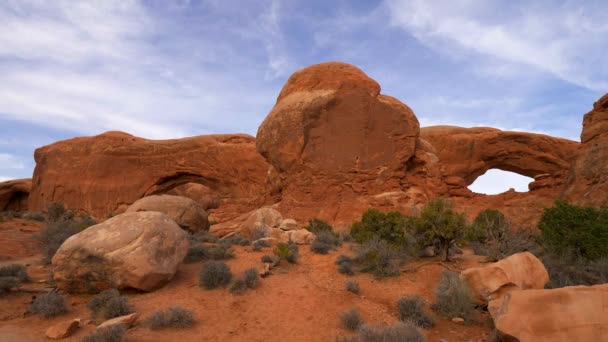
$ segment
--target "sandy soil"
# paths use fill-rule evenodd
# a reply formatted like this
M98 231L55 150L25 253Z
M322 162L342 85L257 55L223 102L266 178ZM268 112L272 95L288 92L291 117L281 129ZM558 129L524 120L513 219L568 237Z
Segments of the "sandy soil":
M336 337L351 334L340 327L339 313L355 308L359 310L367 323L388 324L396 322L396 302L401 296L417 294L432 303L434 290L444 266L433 260L426 259L404 266L408 269L418 266L415 270L402 273L400 277L377 280L365 273L350 277L338 273L334 261L339 254L350 254L350 244L345 245L327 255L312 254L307 246L301 246L299 264L284 264L273 270L273 274L262 280L260 286L241 295L233 295L227 289L205 290L198 286L198 275L203 262L181 266L171 283L152 293L127 293L131 305L144 318L158 310L173 306L181 306L194 312L196 323L193 328L182 330L173 329L153 330L138 325L130 329L127 336L129 342L182 341L334 341ZM91 314L85 307L91 295L66 295L71 310L66 315L51 319L24 315L35 294L20 291L0 296L0 341L46 341L44 333L48 327L61 321L76 318L89 319ZM487 314L479 313L479 324L463 325L435 315L437 326L424 332L429 341L488 341L491 330ZM29 251L14 252L15 257L1 263L26 261L33 282L23 287L32 289L45 287L51 268L43 265L35 246L24 242ZM260 257L271 252L269 247L260 252L252 252L250 247L235 246L236 258L227 262L235 275L250 267L261 267ZM16 227L31 227L32 232L41 226L38 222L20 221L0 223L0 255L8 254L4 248L20 249L6 245L6 234L13 234ZM451 268L462 269L477 265L480 261L475 255L463 255L447 265ZM94 325L87 325L65 341L78 341L95 330ZM346 280L357 280L360 285L362 294L356 295L345 290ZM18 240L33 235L20 230L23 235Z

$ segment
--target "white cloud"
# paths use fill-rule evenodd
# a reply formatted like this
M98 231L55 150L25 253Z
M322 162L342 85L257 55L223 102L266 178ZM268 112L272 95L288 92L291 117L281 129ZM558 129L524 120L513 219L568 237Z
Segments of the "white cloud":
M520 175L516 173L495 169L491 169L476 179L468 188L474 192L491 195L503 193L511 188L518 192L528 192L528 184L534 180L532 178Z
M5 153L0 153L0 170L20 170L25 168L25 164L15 156L11 154Z
M547 3L543 6L532 2L519 3L495 2L476 0L446 2L419 0L388 0L387 4L390 10L393 24L406 30L424 44L443 53L460 57L481 56L488 59L478 61L481 72L487 73L494 69L487 64L496 65L495 59L501 62L501 67L496 69L496 73L504 75L515 71L519 66L530 67L550 74L565 81L597 91L605 91L608 87L608 69L603 61L605 59L604 52L608 50L608 25L603 14L608 10L606 3L597 2L595 6L588 4L584 8L582 3L572 2L557 6Z

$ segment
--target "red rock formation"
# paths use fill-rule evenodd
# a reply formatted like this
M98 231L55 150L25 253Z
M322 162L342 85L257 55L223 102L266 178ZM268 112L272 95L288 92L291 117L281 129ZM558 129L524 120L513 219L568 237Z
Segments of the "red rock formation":
M576 158L572 165L564 194L565 199L579 204L590 205L604 205L608 204L608 94L606 94L593 104L593 109L584 116L583 123L583 129L581 135L581 145Z
M357 198L363 197L401 188L401 183L406 181L405 164L414 155L419 129L419 124L413 112L406 105L391 97L380 95L380 86L356 67L343 63L332 62L310 66L293 74L283 88L274 107L257 131L257 149L278 172L282 181L282 194L281 213L303 219L317 215L333 221L344 219L351 221L353 215L339 216L346 211L340 205L349 206L359 214L368 204L359 205Z
M241 134L200 136L173 140L147 140L119 132L108 132L97 136L76 138L58 142L35 150L36 165L33 181L34 185L29 200L30 209L36 211L44 209L52 201L61 201L70 209L80 209L99 217L105 217L109 214L123 212L130 204L147 195L168 193L189 196L206 207L220 206L215 211L216 219L229 218L262 206L266 203L268 165L256 151L253 137Z
M3 182L0 182L0 211L5 211L9 210L14 211L28 211L28 197L30 193L32 185L32 179L17 179Z

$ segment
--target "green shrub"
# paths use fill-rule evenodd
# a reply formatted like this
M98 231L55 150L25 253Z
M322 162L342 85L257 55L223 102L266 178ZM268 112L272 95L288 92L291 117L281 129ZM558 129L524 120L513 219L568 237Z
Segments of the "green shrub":
M93 297L87 306L91 311L93 317L98 318L109 319L126 315L132 313L133 311L128 302L128 298L125 296L121 296L118 290L114 289L109 289L101 292Z
M371 273L378 279L386 277L395 276L399 275L399 262L402 256L396 247L391 246L386 240L371 239L364 242L356 251L357 257L356 255L355 261L361 272L366 272Z
M27 214L23 214L22 217L24 219L42 222L43 221L45 220L44 216L40 213L25 213Z
M509 224L504 215L500 211L493 209L486 209L479 213L474 220L468 233L467 239L470 241L484 242L491 241L500 241L509 230Z
M462 281L457 273L445 270L442 275L435 293L435 304L431 307L439 313L449 318L461 317L467 321L471 319L475 304L474 304L471 292L467 284Z
M232 277L232 273L230 269L226 263L218 261L211 261L204 264L199 277L199 283L201 287L208 289L212 289L228 285Z
M423 238L421 242L426 246L431 245L435 245L439 247L442 252L445 261L449 260L449 249L457 242L463 239L469 233L464 214L455 211L451 202L445 199L439 198L430 201L423 209L418 220L417 233Z
M356 342L422 342L426 341L424 336L412 322L401 322L390 326L377 326L363 325L359 328L358 335L352 338L345 338L341 341Z
M355 294L360 294L360 288L359 284L355 281L350 281L350 280L345 283L346 290Z
M1 276L0 279L0 294L6 292L10 291L11 289L19 287L20 283L19 279L13 276Z
M54 203L49 205L49 220L43 230L38 234L38 238L43 248L44 261L48 264L65 240L91 226L97 223L88 215L77 215L73 212L66 211L62 204Z
M433 327L435 323L432 317L427 314L425 310L426 303L423 298L417 295L403 297L398 301L397 306L397 315L400 321L410 321L419 327L427 329Z
M362 318L360 314L357 310L353 309L352 310L342 313L340 316L341 321L344 328L348 330L353 331L357 330L361 325L363 322Z
M168 309L163 311L157 311L155 312L145 320L144 324L151 329L172 328L187 328L191 327L194 323L193 313L180 307L172 307Z
M22 265L18 264L13 264L9 265L0 267L0 277L14 277L20 282L24 282L29 281L29 276L28 276L26 267Z
M41 315L47 318L54 317L68 312L64 297L60 294L56 292L50 292L50 293L41 295L36 298L32 304L30 310L32 313Z
M541 235L544 247L551 253L557 255L562 255L571 253L589 260L593 260L608 256L608 228L608 208L601 208L585 207L572 205L562 201L557 201L553 207L545 208L538 225Z
M356 242L362 243L374 239L384 240L393 245L401 246L405 246L410 243L412 238L410 234L415 226L415 220L411 217L402 214L398 212L394 212L384 213L375 209L369 209L363 213L361 221L353 223L350 234Z
M298 259L299 255L299 247L294 243L291 242L287 243L278 243L273 252L277 256L281 259L285 259L290 263L296 263Z
M125 341L125 335L127 331L127 327L123 324L117 324L97 329L93 334L83 337L81 341L84 342L121 342Z
M309 219L308 224L309 225L305 228L309 231L315 234L322 232L333 232L333 230L332 226L325 221L317 218L311 218L313 219Z

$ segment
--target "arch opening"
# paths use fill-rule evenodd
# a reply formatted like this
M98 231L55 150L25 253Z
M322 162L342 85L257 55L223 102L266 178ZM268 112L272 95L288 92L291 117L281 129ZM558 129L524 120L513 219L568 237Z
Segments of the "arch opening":
M475 179L473 183L468 186L468 189L476 193L490 195L495 195L503 193L512 188L517 192L529 192L528 184L534 181L534 179L517 173L498 169L491 169Z

